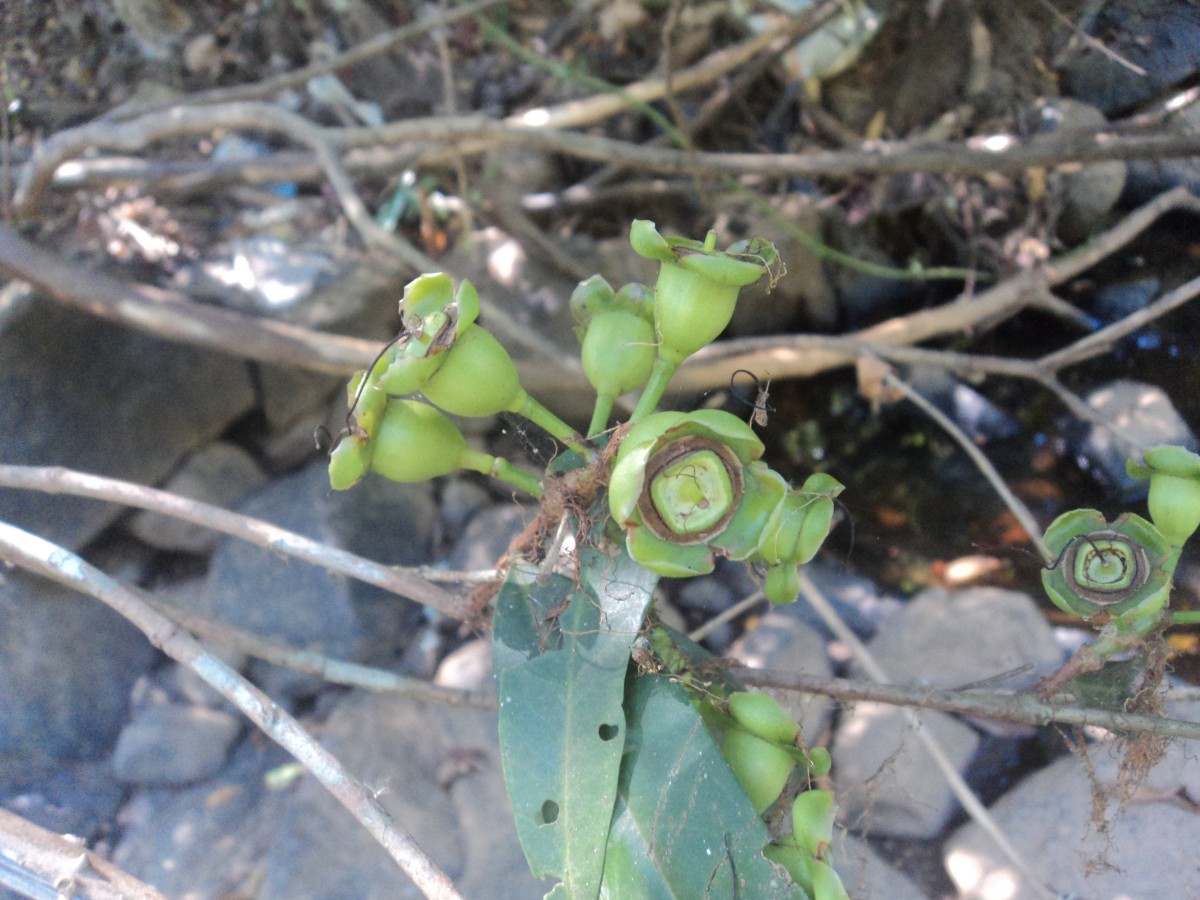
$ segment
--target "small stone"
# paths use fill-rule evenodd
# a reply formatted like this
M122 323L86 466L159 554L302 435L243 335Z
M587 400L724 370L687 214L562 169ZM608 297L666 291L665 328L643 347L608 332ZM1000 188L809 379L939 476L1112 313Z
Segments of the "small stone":
M853 836L840 829L835 829L830 855L849 896L855 898L876 898L880 900L928 900L925 893L905 875L886 863L871 847L869 843Z
M204 707L173 704L149 706L121 731L113 756L113 768L117 777L124 782L139 784L186 784L210 777L220 770L232 744L241 731L242 724L233 714Z
M919 593L869 644L871 653L892 681L949 689L1029 667L1004 682L1005 688L1023 688L1055 670L1063 658L1053 631L1036 603L1027 594L982 586L952 593L935 587ZM854 673L861 678L861 670L855 667Z
M858 703L840 721L832 749L840 821L846 826L869 833L924 838L936 836L956 808L956 800L943 775L908 724L903 708L877 703ZM953 766L962 773L979 744L979 736L968 726L947 715L935 712L924 712L920 714L921 727L937 741Z
M476 690L491 686L493 681L491 641L486 639L474 639L448 654L439 666L434 678L434 684L468 690Z
M1127 502L1145 497L1148 488L1147 482L1133 479L1125 472L1129 445L1146 448L1161 444L1177 444L1193 451L1200 449L1200 444L1165 392L1156 386L1129 380L1117 380L1095 389L1084 398L1086 402L1109 427L1099 424L1091 425L1081 443L1080 451L1092 466L1100 479L1118 490Z
M1150 773L1129 801L1121 803L1116 785L1119 750L1110 743L1088 746L1089 766L1073 756L1064 757L1026 779L990 808L996 823L1044 885L1060 896L1097 897L1188 897L1197 887L1195 851L1195 814L1180 798L1193 796L1198 780L1194 749L1179 740L1168 747L1166 756ZM947 842L944 859L948 873L966 900L980 900L1000 896L1014 900L1031 900L1047 895L1043 887L1031 885L974 822L960 828ZM1103 823L1095 818L1094 791L1104 790ZM1181 716L1195 721L1198 703Z

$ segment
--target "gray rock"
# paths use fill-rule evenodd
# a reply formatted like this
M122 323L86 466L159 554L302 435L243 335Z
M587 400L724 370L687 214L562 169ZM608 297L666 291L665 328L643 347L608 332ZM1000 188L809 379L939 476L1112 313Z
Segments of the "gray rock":
M1143 449L1165 443L1178 444L1194 451L1200 448L1200 444L1165 392L1153 385L1129 380L1117 380L1093 390L1085 398L1087 403L1110 427L1098 424L1091 424L1078 450L1091 465L1100 479L1119 491L1127 502L1146 496L1149 483L1130 478L1126 473L1126 460L1134 449Z
M470 571L491 569L507 550L511 542L537 515L537 509L515 504L500 504L483 509L471 518L451 551L441 564L444 568L457 571Z
M246 630L350 661L381 662L398 655L424 619L421 607L385 591L297 561L282 559L267 550L226 538L212 559L206 596L199 599L199 611ZM331 491L325 465L321 460L298 473L274 481L243 504L239 511L384 563L407 565L427 562L430 535L435 515L430 484L402 485L372 476L349 492ZM268 693L277 698L315 693L322 683L319 679L255 661L251 671Z
M70 763L57 762L51 771L39 773L37 777L22 785L10 784L5 776L0 775L0 805L41 827L58 834L76 835L89 843L110 829L125 798L126 787L113 779L111 765L105 760Z
M1192 4L1161 0L1119 0L1094 6L1080 21L1078 28L1101 39L1097 46L1080 42L1076 50L1064 62L1061 71L1066 92L1098 107L1111 116L1151 99L1191 76L1200 68L1200 17ZM1143 70L1137 72L1129 63Z
M892 681L942 688L953 688L1029 666L1029 670L1004 682L1005 688L1022 688L1055 670L1063 658L1052 629L1034 601L1023 593L981 586L953 593L934 587L915 596L898 616L893 617L869 645L870 651ZM856 666L853 671L861 678L862 673Z
M108 753L126 719L131 688L156 657L154 649L136 628L98 601L18 572L0 575L0 710L0 771L15 780L65 759L93 759Z
M122 729L113 754L112 766L117 778L127 783L162 785L186 784L211 777L221 769L230 747L241 731L242 722L231 713L196 705L159 704L147 707Z
M261 364L258 371L258 383L260 394L260 402L268 427L277 432L286 429L308 414L323 411L332 396L343 396L347 379L295 369Z
M957 805L945 779L907 723L903 710L886 704L859 703L841 719L831 751L840 821L847 827L870 833L925 838L937 835ZM979 744L979 736L968 726L940 712L921 712L922 728L936 739L950 762L962 773Z
M339 702L322 731L322 742L358 777L379 790L379 800L445 872L466 897L487 900L540 897L547 888L532 878L519 846L501 775L494 713L431 707L393 696L353 692ZM417 896L414 888L387 855L323 788L307 777L291 797L281 819L279 834L267 859L267 871L258 900L324 897L387 898Z
M182 345L157 340L52 303L32 303L0 323L0 422L0 457L10 464L59 465L148 484L160 482L186 452L211 440L251 407L255 399L244 364ZM120 513L119 506L27 491L0 490L0 518L72 548L80 547Z
M850 897L865 900L928 900L927 895L906 876L889 865L864 841L835 827L831 853L835 867Z
M1041 880L1061 896L1096 897L1188 897L1198 886L1195 855L1195 814L1179 797L1193 797L1200 781L1193 746L1176 741L1129 801L1122 804L1114 792L1107 795L1102 821L1094 819L1093 789L1115 792L1117 760L1121 752L1109 742L1089 747L1093 778L1082 760L1067 756L1031 776L990 808L997 824ZM954 834L945 847L945 865L963 897L972 900L1002 895L1013 900L1028 900L1043 896L997 849L992 841L972 822ZM1200 711L1200 704L1191 704L1190 711L1173 713L1195 721Z
M493 682L492 644L490 639L478 638L467 643L448 654L438 667L433 682L439 685L469 690L477 690L491 687Z
M113 862L171 897L219 898L255 896L264 868L263 862L276 830L281 807L288 795L286 791L269 787L267 773L287 763L291 758L273 743L254 735L241 742L218 777L190 787L144 788L137 792L123 811L120 839L112 854Z
M762 618L733 645L730 654L748 667L796 672L819 677L830 677L833 671L826 648L826 641L821 635L794 619L772 611ZM787 709L801 726L802 733L808 741L815 740L823 731L833 707L832 699L824 696L766 690Z
M186 457L179 469L162 485L163 489L178 495L224 508L232 508L250 492L265 482L266 477L252 457L238 446L218 440ZM221 538L221 533L172 517L143 510L132 517L129 527L131 532L150 545L160 549L199 554L211 553Z

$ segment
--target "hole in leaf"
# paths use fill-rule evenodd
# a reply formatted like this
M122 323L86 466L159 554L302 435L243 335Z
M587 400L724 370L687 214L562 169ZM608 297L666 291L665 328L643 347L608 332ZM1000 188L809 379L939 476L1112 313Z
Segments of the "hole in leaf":
M549 825L555 823L559 814L559 808L557 803L552 800L545 800L535 817L535 823L539 826Z
M602 741L609 741L615 738L619 732L619 726L612 724L600 724L598 731L599 736Z

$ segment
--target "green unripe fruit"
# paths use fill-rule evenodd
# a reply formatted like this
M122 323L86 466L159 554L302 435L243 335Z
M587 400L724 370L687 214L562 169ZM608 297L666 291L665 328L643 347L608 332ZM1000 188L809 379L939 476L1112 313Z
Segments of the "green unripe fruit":
M592 386L598 393L618 396L642 386L649 377L656 353L656 345L653 324L632 312L615 310L594 316L586 327L582 342L582 362L585 374Z
M797 566L785 563L773 566L769 569L764 584L764 593L768 600L779 605L785 605L793 603L799 594L800 586L800 578Z
M822 860L814 860L811 864L811 884L809 892L814 900L849 900L849 896L839 876L830 864Z
M1151 517L1155 525L1173 546L1180 547L1200 528L1200 456L1179 446L1162 445L1148 449L1143 453L1144 465L1130 462L1126 468L1131 476L1150 479L1148 503Z
M444 355L446 359L437 370L421 387L421 391L434 404L450 413L465 416L487 416L508 409L516 403L522 392L516 367L506 349L489 333L477 325L470 325Z
M812 866L815 861L810 855L792 843L785 841L767 844L763 849L763 854L768 860L784 867L794 882L811 895L812 871Z
M823 777L830 772L832 765L831 756L827 748L821 747L816 747L808 750L807 755L807 765L810 776L817 778Z
M800 793L793 802L792 811L793 837L796 843L814 857L822 858L832 841L834 820L837 810L832 793L828 791L814 789Z
M745 730L771 743L789 745L794 743L799 733L799 726L775 699L766 694L757 692L737 692L730 695L727 701L730 715Z
M764 740L738 727L726 730L722 752L756 810L760 814L775 802L782 792L796 764L795 760L787 750Z
M391 400L372 439L370 469L396 482L418 482L446 474L462 466L462 460L470 451L462 434L454 424L435 408L415 400Z

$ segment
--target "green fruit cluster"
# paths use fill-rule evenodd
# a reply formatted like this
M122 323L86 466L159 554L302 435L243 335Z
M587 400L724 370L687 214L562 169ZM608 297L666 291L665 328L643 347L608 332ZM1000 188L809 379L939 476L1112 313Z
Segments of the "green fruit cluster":
M729 720L724 729L722 753L760 815L776 803L798 767L802 766L809 777L819 777L829 773L830 755L822 748L806 751L798 746L799 726L773 698L758 692L735 692L727 698ZM839 878L828 861L836 808L831 792L810 788L797 795L791 807L791 832L787 837L767 845L763 852L768 859L786 868L793 880L817 900L841 900L847 896Z

